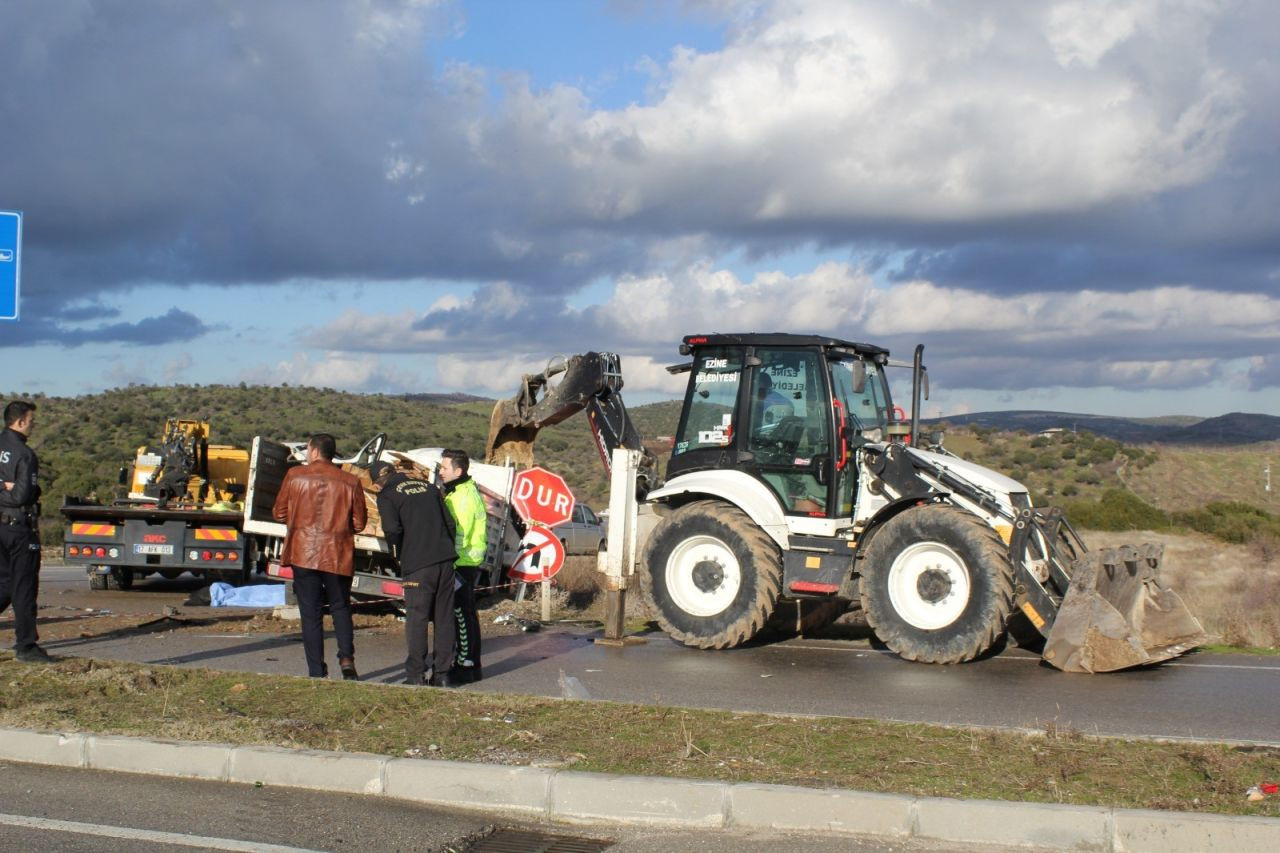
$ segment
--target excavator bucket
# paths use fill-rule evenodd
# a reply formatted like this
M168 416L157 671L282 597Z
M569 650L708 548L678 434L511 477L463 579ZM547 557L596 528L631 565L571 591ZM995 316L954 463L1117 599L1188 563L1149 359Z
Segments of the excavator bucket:
M1072 563L1071 581L1044 647L1043 658L1060 670L1071 672L1105 672L1160 662L1177 656L1202 643L1207 635L1177 594L1162 584L1159 578L1159 566L1164 547L1150 544L1139 547L1130 546L1091 552Z

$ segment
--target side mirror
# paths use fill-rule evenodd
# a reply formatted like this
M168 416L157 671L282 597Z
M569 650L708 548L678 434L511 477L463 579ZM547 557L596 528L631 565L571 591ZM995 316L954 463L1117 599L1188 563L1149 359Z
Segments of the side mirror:
M123 486L125 485L129 485L129 466L123 466L119 469L118 476L118 484Z
M943 446L945 433L941 430L936 430L929 433L929 440L930 446L940 448Z
M862 394L865 390L867 375L866 368L864 362L859 359L854 362L852 371L853 391L857 394Z

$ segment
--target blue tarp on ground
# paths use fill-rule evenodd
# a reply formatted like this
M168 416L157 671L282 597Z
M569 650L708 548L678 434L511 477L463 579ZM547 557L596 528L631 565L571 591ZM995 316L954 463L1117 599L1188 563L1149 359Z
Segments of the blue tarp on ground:
M210 585L210 607L273 607L285 604L285 584L264 584L240 587L235 587L226 583L216 582Z

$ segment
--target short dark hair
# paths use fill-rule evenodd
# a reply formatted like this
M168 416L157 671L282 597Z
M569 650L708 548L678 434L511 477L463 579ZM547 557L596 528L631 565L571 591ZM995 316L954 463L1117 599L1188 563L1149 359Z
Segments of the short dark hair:
M308 442L308 446L314 448L321 457L328 461L332 461L336 453L336 440L331 434L323 433L318 433L311 436Z
M24 417L29 412L34 411L38 408L34 403L27 401L16 400L7 404L4 411L4 422L6 427L12 426Z
M465 451L457 449L446 449L441 453L442 457L451 460L453 466L460 470L464 475L468 473L469 465L469 456Z

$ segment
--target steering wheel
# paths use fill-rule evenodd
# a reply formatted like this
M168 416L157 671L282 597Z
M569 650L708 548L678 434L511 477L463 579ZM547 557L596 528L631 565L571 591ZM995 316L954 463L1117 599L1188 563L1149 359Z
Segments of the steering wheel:
M775 450L780 455L789 455L795 452L803 438L805 426L804 418L792 415L783 417L770 431L768 435L761 436L761 441Z

